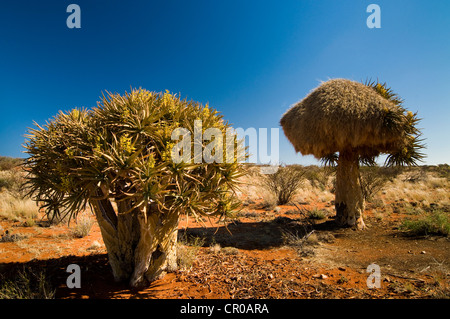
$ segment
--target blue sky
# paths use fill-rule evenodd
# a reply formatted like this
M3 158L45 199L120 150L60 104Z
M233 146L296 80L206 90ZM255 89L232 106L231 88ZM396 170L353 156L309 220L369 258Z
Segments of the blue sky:
M427 145L425 164L450 163L450 1L441 0L425 1L335 0L258 1L254 0L128 1L71 0L39 1L2 0L0 6L0 155L23 157L24 134L34 121L43 124L60 110L94 106L104 90L122 93L139 86L152 91L172 91L190 99L209 104L223 113L226 119L236 127L277 128L282 114L322 81L332 78L345 78L360 81L370 78L386 82L405 100L405 106L424 120L420 123ZM318 164L311 156L296 154L280 129L280 161L287 163ZM73 2L81 7L81 29L68 29L66 7ZM368 29L366 7L373 2L381 7L381 29Z

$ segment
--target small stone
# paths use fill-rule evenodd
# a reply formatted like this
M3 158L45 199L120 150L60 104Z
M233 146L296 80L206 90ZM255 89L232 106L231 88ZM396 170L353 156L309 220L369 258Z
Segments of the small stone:
M421 254L426 254L426 251L421 251Z

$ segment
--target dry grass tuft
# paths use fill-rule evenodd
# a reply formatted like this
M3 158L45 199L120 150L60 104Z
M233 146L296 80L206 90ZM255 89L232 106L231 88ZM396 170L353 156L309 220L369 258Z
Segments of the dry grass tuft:
M37 272L29 268L24 267L23 270L19 271L15 277L15 280L5 280L4 281L0 273L0 299L53 299L55 296L55 290L51 286L43 271Z
M15 170L10 170L6 171L0 171L0 217L6 219L14 221L21 221L26 220L30 222L38 216L39 209L35 202L28 197L25 197L22 185L24 181L24 177L23 173Z
M192 266L197 257L199 249L203 246L205 242L205 238L200 237L196 236L189 236L185 235L178 239L177 246L177 264L180 269L189 270Z
M28 198L22 198L8 191L4 191L0 193L0 217L10 220L15 221L22 221L23 219L28 220L37 218L39 210L35 202Z
M72 235L77 238L82 238L86 236L90 233L92 227L95 222L91 217L87 216L82 216L81 218L76 221L76 225L75 226L72 230Z

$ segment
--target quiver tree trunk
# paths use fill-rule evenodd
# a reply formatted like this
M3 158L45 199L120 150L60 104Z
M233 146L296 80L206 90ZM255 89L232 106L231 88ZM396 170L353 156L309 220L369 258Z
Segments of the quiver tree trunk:
M359 174L359 168L358 155L350 152L352 151L343 151L339 155L336 177L335 205L336 211L336 221L339 226L355 226L359 229L364 229L365 225L362 216L364 208L364 200L360 183Z
M118 215L109 200L98 200L91 203L97 219L108 254L108 258L116 281L123 281L128 280L132 287L144 286L147 281L155 280L167 271L173 271L177 269L176 247L178 228L178 212L161 212L149 205L147 211L136 209L126 213L128 206L124 203L117 204Z

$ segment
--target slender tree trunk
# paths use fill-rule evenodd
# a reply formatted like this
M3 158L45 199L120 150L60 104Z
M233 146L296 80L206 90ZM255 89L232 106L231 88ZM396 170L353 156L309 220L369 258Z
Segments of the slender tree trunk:
M338 225L345 226L355 226L359 229L364 229L365 225L362 216L364 209L364 200L359 179L359 169L358 156L350 151L344 151L339 154L338 164L336 176L336 191L335 195L336 221Z
M115 211L110 201L106 200L92 201L91 205L95 212L96 216L108 254L108 257L115 281L123 281L128 280L132 287L143 286L149 281L157 279L167 271L173 271L177 269L176 250L178 223L178 212L167 212L163 213L149 206L146 211L134 210L125 214L121 213L129 210L127 203L123 202L118 205L118 215Z

